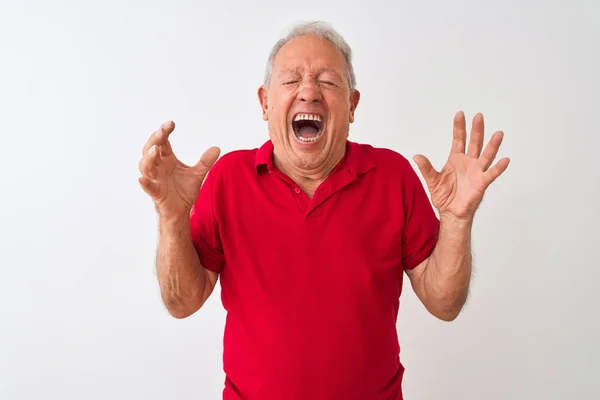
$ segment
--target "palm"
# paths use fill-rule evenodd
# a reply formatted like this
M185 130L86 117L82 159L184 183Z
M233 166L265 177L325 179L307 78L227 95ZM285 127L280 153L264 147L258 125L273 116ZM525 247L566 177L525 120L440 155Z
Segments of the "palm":
M431 194L432 204L442 213L448 213L458 218L465 219L472 218L483 197L488 186L508 168L509 158L503 158L491 168L490 167L496 156L503 137L503 132L496 132L482 153L484 137L484 126L482 114L477 114L473 120L471 136L467 152L465 154L466 138L465 118L463 113L459 112L455 117L452 149L447 162L440 172L435 170L427 158L421 155L416 156L415 160L425 180Z
M153 199L160 215L181 216L189 212L197 198L203 181L206 175L219 156L220 150L215 147L208 149L195 166L188 166L179 161L173 152L168 138L174 129L174 124L170 121L152 135L144 147L142 160L140 162L140 170L143 176L139 178L140 185Z
M191 208L197 197L202 183L202 177L194 169L184 164L173 155L162 158L162 163L158 168L157 175L158 193L155 200L159 207L174 210L185 208Z

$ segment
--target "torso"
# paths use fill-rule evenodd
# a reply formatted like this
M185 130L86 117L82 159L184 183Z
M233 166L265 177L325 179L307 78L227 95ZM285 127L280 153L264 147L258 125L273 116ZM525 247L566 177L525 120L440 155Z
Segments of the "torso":
M318 187L300 187L272 166L257 175L254 163L245 171L237 170L236 185L224 184L229 178L224 171L215 178L215 213L226 262L221 274L222 302L228 313L224 342L224 366L227 377L224 399L312 399L400 399L403 368L400 362L396 325L403 275L403 234L405 214L402 209L401 172L385 171L387 165L371 163L357 144L352 146L354 153ZM378 155L390 158L399 157L386 152Z

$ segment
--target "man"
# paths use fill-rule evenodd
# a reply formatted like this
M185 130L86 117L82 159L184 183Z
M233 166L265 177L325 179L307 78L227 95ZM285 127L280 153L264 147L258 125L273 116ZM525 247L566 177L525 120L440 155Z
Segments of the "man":
M227 316L224 341L225 399L271 400L402 399L403 366L400 362L396 323L404 271L419 299L432 315L448 322L456 318L465 303L471 275L471 231L474 215L487 187L508 167L509 159L502 159L491 168L504 134L496 132L482 153L484 124L480 113L473 118L470 141L467 147L464 113L456 113L450 157L439 173L422 154L414 157L440 215L438 220L423 186L407 160L397 152L348 141L349 124L353 122L360 95L356 89L350 48L337 32L322 22L296 26L287 37L277 43L269 59L264 85L257 90L264 120L268 123L269 140L258 149L235 151L219 158L219 148L209 148L195 166L189 167L177 160L168 141L175 124L169 121L150 137L143 149L140 184L154 200L159 219L158 276L162 297L169 312L176 318L186 318L201 308L220 277L223 303Z

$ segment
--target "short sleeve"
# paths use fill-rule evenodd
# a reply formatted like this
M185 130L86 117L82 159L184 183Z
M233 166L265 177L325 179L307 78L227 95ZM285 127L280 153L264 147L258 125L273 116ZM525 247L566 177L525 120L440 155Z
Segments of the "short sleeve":
M407 160L402 186L402 191L404 210L404 219L402 260L403 268L406 270L413 269L430 256L437 242L440 222L427 195L424 187L413 168Z
M225 262L220 238L218 225L215 216L215 210L214 175L211 170L206 177L200 190L198 198L191 210L190 217L190 225L192 241L203 267L214 272L221 273Z

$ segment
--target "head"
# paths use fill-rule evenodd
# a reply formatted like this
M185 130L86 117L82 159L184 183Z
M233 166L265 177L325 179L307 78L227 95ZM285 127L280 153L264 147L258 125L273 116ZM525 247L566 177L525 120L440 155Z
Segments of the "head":
M344 155L350 125L354 120L354 115L361 94L355 89L355 79L352 64L352 50L343 38L330 26L321 21L295 26L287 36L275 44L269 57L264 82L258 92L264 120L268 122L269 135L274 145L274 154L277 161L288 169L293 169L298 173L312 175L331 170Z

